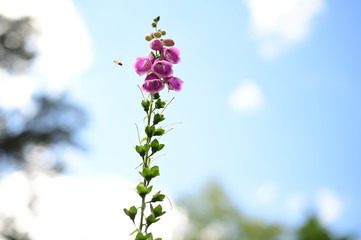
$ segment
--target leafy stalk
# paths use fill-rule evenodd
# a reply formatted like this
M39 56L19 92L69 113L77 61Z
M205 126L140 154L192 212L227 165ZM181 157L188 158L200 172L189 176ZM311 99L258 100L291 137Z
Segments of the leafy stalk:
M144 213L146 207L145 198L147 196L143 196L142 198L141 209L140 222L139 227L139 231L142 232L143 225ZM147 126L148 128L152 126L150 126L152 116L153 108L153 94L151 94L150 106L147 115ZM143 158L143 172L145 168L148 168L149 162L148 164L149 152L149 148L146 152L146 153ZM147 139L146 144L149 145L151 140L151 136L147 136ZM143 182L146 187L148 186L148 184L146 179L143 175ZM146 229L147 231L147 228Z
M165 213L160 204L153 208L154 203L163 201L166 196L159 191L154 194L150 200L146 201L147 196L151 193L153 186L149 186L152 179L160 175L158 166L151 166L151 159L154 154L162 150L165 145L160 143L157 138L165 133L165 129L156 126L165 119L164 115L159 113L165 106L165 102L163 102L158 94L150 94L149 98L143 100L141 105L146 113L146 124L144 131L146 135L144 144L142 146L142 140L135 148L141 157L142 159L142 171L140 173L143 179L138 185L136 189L138 194L141 198L141 206L137 208L133 206L129 209L124 209L125 214L129 216L134 223L137 213L137 209L140 210L140 214L139 225L136 230L137 234L135 240L143 240L153 239L151 233L147 233L149 227L154 223L160 220L160 217ZM150 210L150 215L145 217L145 212L148 206Z

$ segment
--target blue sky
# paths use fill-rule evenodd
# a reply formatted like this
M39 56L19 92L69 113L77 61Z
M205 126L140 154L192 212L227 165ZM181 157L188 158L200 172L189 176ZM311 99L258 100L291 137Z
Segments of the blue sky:
M286 12L278 25L257 29L252 14L259 6L252 10L250 3L245 1L196 1L175 1L171 3L165 1L137 2L107 1L106 3L75 1L91 35L95 57L92 67L83 75L83 79L74 93L88 105L93 120L85 134L91 147L88 164L93 174L120 174L135 181L137 177L132 168L138 163L132 147L136 142L136 133L134 123L141 124L142 112L139 107L140 95L135 85L143 80L133 72L131 66L137 56L145 55L148 51L148 44L142 37L150 31L149 22L156 16L161 15L160 28L164 28L182 51L182 62L175 67L175 75L185 80L184 92L175 94L176 99L167 111L168 123L183 121L164 140L167 144L165 157L158 159L163 174L158 183L175 198L190 193L194 193L210 179L220 181L240 208L250 214L263 215L270 219L297 222L311 209L317 209L320 196L327 195L334 199L336 211L328 224L340 230L361 230L360 207L361 195L357 185L360 180L361 161L360 135L361 106L360 83L360 45L361 31L357 24L360 4L351 2L320 1L318 8L316 2L303 1L316 9L302 25L302 18L307 18L307 12L302 14L302 5L290 15ZM255 86L259 99L248 107L233 110L229 103L230 96L239 86ZM291 210L285 207L291 199L297 199L304 210L302 216L291 216ZM257 200L257 193L263 190L270 193L266 200ZM111 64L113 59L120 59L125 65L120 68ZM269 11L280 11L278 4L286 4L282 1L276 1ZM263 43L271 45L271 55L262 49ZM292 27L300 29L301 33L292 33ZM300 19L292 19L300 12ZM285 25L289 20L291 30Z
M300 222L310 210L316 210L325 223L342 233L353 231L361 232L361 191L358 185L361 181L361 81L361 30L358 23L361 4L355 1L305 0L286 1L280 0L267 1L257 0L207 1L88 1L74 0L74 5L88 33L90 54L83 57L89 62L84 71L70 80L67 87L72 97L89 111L90 122L81 136L90 151L85 155L86 160L72 169L71 174L83 177L95 177L116 174L136 182L139 178L134 168L138 165L139 159L133 147L137 142L135 123L142 125L143 113L139 105L141 95L136 85L143 81L131 68L136 57L146 55L149 51L148 43L143 37L151 31L150 22L155 16L161 16L159 27L167 31L167 37L173 38L182 53L182 62L174 67L175 75L185 81L184 90L180 93L163 94L168 100L174 95L175 99L166 112L167 123L182 121L163 140L166 144L165 155L157 160L161 170L161 176L156 184L175 198L195 193L211 179L219 181L242 211L250 215L283 222L292 226ZM122 68L112 64L113 59L123 61ZM69 36L78 44L76 32ZM83 56L74 56L81 66ZM71 51L68 59L73 58Z

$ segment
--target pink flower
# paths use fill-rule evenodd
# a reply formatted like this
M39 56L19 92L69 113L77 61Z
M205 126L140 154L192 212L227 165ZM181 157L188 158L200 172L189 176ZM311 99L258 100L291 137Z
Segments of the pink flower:
M154 94L159 92L160 91L164 89L164 84L159 78L156 74L152 73L148 74L143 85L142 86L142 90L146 92Z
M171 63L176 64L180 62L181 61L180 54L180 50L178 48L174 47L169 47L171 48L165 48L162 50L162 54L163 58Z
M156 59L151 67L151 71L156 74L159 78L163 78L172 76L173 72L172 65L170 62L166 61L163 59Z
M163 49L163 42L161 40L157 39L156 39L150 43L150 48L153 50L159 51Z
M144 57L138 57L137 56L136 61L133 65L133 67L138 75L143 75L149 71L150 71L154 60L154 56L150 54L148 56Z
M182 90L182 86L184 82L184 81L179 78L175 77L169 77L171 78L166 78L166 81L168 85L169 90L174 90L178 92Z

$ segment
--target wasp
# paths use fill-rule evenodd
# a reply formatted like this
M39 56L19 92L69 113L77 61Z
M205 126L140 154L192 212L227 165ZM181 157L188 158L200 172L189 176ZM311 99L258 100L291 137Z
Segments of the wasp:
M120 65L121 67L122 65L122 63L118 61L114 60L113 62L116 64Z

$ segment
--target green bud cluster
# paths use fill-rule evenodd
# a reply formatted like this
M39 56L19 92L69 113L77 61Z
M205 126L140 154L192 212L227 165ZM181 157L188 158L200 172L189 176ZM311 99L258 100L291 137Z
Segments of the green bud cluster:
M155 38L159 39L160 38L165 35L166 35L166 31L159 29L157 29L157 25L160 19L159 15L157 18L153 19L153 21L151 25L154 29L155 27L155 31L145 36L145 40L148 41L150 41L154 39Z

